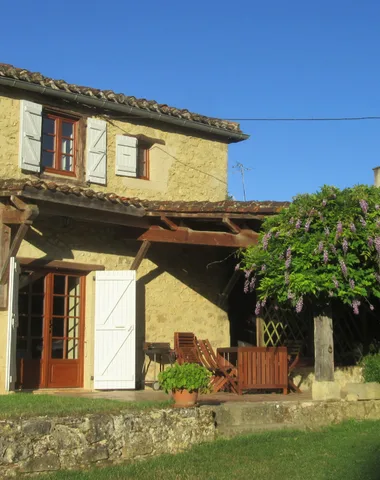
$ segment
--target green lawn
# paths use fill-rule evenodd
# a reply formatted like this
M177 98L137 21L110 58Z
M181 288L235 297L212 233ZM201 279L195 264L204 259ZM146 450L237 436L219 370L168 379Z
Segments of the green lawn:
M126 479L185 480L220 480L243 479L276 480L380 480L380 421L366 421L364 422L350 422L313 432L290 431L274 432L258 434L196 446L187 452L176 455L169 455L128 465L109 468L92 470L88 472L64 472L43 476L44 480L110 480Z
M115 413L125 409L138 410L153 408L167 407L172 403L168 401L123 402L114 400L73 397L67 397L50 395L19 393L8 395L0 395L0 419L4 419L45 415L57 416L74 415L82 415L88 413Z

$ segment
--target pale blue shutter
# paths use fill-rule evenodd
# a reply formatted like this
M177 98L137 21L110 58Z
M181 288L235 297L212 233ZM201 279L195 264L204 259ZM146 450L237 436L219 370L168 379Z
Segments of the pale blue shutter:
M134 137L130 137L122 135L116 135L116 174L124 176L137 177L137 139Z
M92 118L87 119L87 140L86 138L87 150L86 180L90 182L105 185L107 177L107 125L105 121Z
M31 172L40 172L41 166L41 147L42 125L42 106L33 102L22 100L20 103L20 134L19 157L19 165L21 169Z

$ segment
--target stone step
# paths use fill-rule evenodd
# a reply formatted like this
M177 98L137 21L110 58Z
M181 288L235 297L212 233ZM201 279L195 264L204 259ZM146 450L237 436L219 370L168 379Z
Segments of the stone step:
M221 426L217 428L217 436L224 438L229 438L241 435L246 435L254 433L270 431L291 430L306 430L305 426L300 424L292 424L278 423L276 424L247 425L227 425Z

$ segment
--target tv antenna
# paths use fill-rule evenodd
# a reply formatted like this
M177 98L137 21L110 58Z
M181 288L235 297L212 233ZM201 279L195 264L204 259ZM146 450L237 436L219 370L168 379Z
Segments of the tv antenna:
M245 178L245 172L253 169L245 167L242 163L238 162L236 162L236 164L231 168L237 169L240 173L242 182L243 194L244 201L246 201Z

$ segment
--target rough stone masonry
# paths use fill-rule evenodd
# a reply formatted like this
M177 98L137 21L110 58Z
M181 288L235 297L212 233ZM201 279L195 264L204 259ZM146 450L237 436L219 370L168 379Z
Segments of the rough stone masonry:
M212 410L194 408L192 409L169 409L140 412L125 412L113 415L103 414L91 414L79 418L69 417L58 418L38 417L29 419L7 420L0 421L0 478L8 478L28 474L53 471L63 469L88 468L95 464L104 464L115 463L167 453L176 453L198 443L214 440L216 431Z

